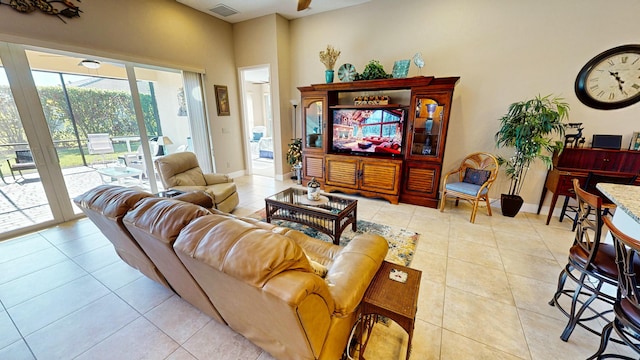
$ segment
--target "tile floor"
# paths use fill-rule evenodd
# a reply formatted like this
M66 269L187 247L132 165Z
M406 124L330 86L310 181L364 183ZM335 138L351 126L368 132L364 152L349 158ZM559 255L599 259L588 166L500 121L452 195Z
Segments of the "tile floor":
M569 222L559 223L555 217L549 226L544 226L544 216L522 213L513 218L504 217L497 211L489 218L482 208L474 225L467 222L470 214L468 206L454 207L449 203L444 214L432 209L404 204L392 205L385 201L359 197L358 218L410 229L421 233L421 238L411 266L423 271L411 359L585 359L598 348L599 338L578 328L566 343L558 339L566 320L560 312L547 304L555 289L557 276L565 262L567 250L573 236ZM207 317L182 300L121 262L109 243L88 220L80 220L0 243L0 359L235 359L272 360L271 356L232 331ZM242 199L234 214L247 215L265 206L263 198L291 185L291 181L279 182L270 178L249 176L236 179ZM366 354L368 359L404 359L407 337L400 327L376 325ZM615 351L627 352L622 346L612 345Z

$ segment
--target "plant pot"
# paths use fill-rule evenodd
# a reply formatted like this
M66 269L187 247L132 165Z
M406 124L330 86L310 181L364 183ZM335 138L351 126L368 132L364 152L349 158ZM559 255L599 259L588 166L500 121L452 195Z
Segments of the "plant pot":
M523 198L518 195L501 194L501 209L503 216L514 217L517 215L522 206L524 202Z

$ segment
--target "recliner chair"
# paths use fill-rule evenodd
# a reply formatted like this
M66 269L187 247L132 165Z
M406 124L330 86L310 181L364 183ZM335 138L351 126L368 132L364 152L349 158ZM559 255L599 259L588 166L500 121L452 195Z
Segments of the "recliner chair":
M181 152L164 156L155 160L155 166L165 189L173 189L181 191L190 191L197 190L204 191L212 197L216 209L227 213L232 211L239 203L239 198L236 187L232 179L226 175L218 174L204 174L201 169L195 154L191 152Z

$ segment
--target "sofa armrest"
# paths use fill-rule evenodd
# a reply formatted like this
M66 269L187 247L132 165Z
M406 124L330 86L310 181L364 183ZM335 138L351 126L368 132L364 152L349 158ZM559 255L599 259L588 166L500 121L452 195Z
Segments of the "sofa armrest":
M291 306L295 306L301 303L304 299L312 294L316 294L323 298L329 311L329 316L333 311L334 303L327 285L323 279L312 272L297 271L286 271L279 274L270 279L263 287L264 291L275 296Z
M347 246L345 246L328 270L325 280L328 284L331 293L335 303L335 312L337 316L347 316L355 311L369 285L383 261L388 251L388 243L383 237L373 234L364 234L356 236Z
M265 311L270 311L272 316L286 318L291 314L296 318L302 328L301 332L316 355L320 354L329 335L332 323L332 318L335 313L334 308L334 303L327 285L324 280L315 274L301 271L285 271L270 279L262 288L263 292L270 296L265 297L265 301L271 297L278 299L280 303L286 304L286 307L277 306L271 307L272 300L265 303ZM279 308L284 314L278 314Z
M226 183L233 182L233 179L229 178L229 176L228 175L220 174L203 174L204 176L205 181L207 185L212 185L222 183Z

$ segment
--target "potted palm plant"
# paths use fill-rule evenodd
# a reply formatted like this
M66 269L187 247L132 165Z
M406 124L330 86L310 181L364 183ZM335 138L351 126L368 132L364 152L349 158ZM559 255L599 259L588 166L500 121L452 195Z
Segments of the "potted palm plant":
M501 194L501 206L503 215L513 217L518 213L524 201L520 194L527 172L531 163L538 159L542 160L548 168L552 167L552 155L554 151L561 151L563 147L563 142L552 138L556 135L563 136L565 127L563 120L568 118L569 105L561 98L548 95L543 97L539 95L533 99L517 102L510 105L507 112L500 120L501 126L495 137L497 147L512 147L515 151L510 158L498 157L499 164L505 167L506 174L510 180L509 194Z

